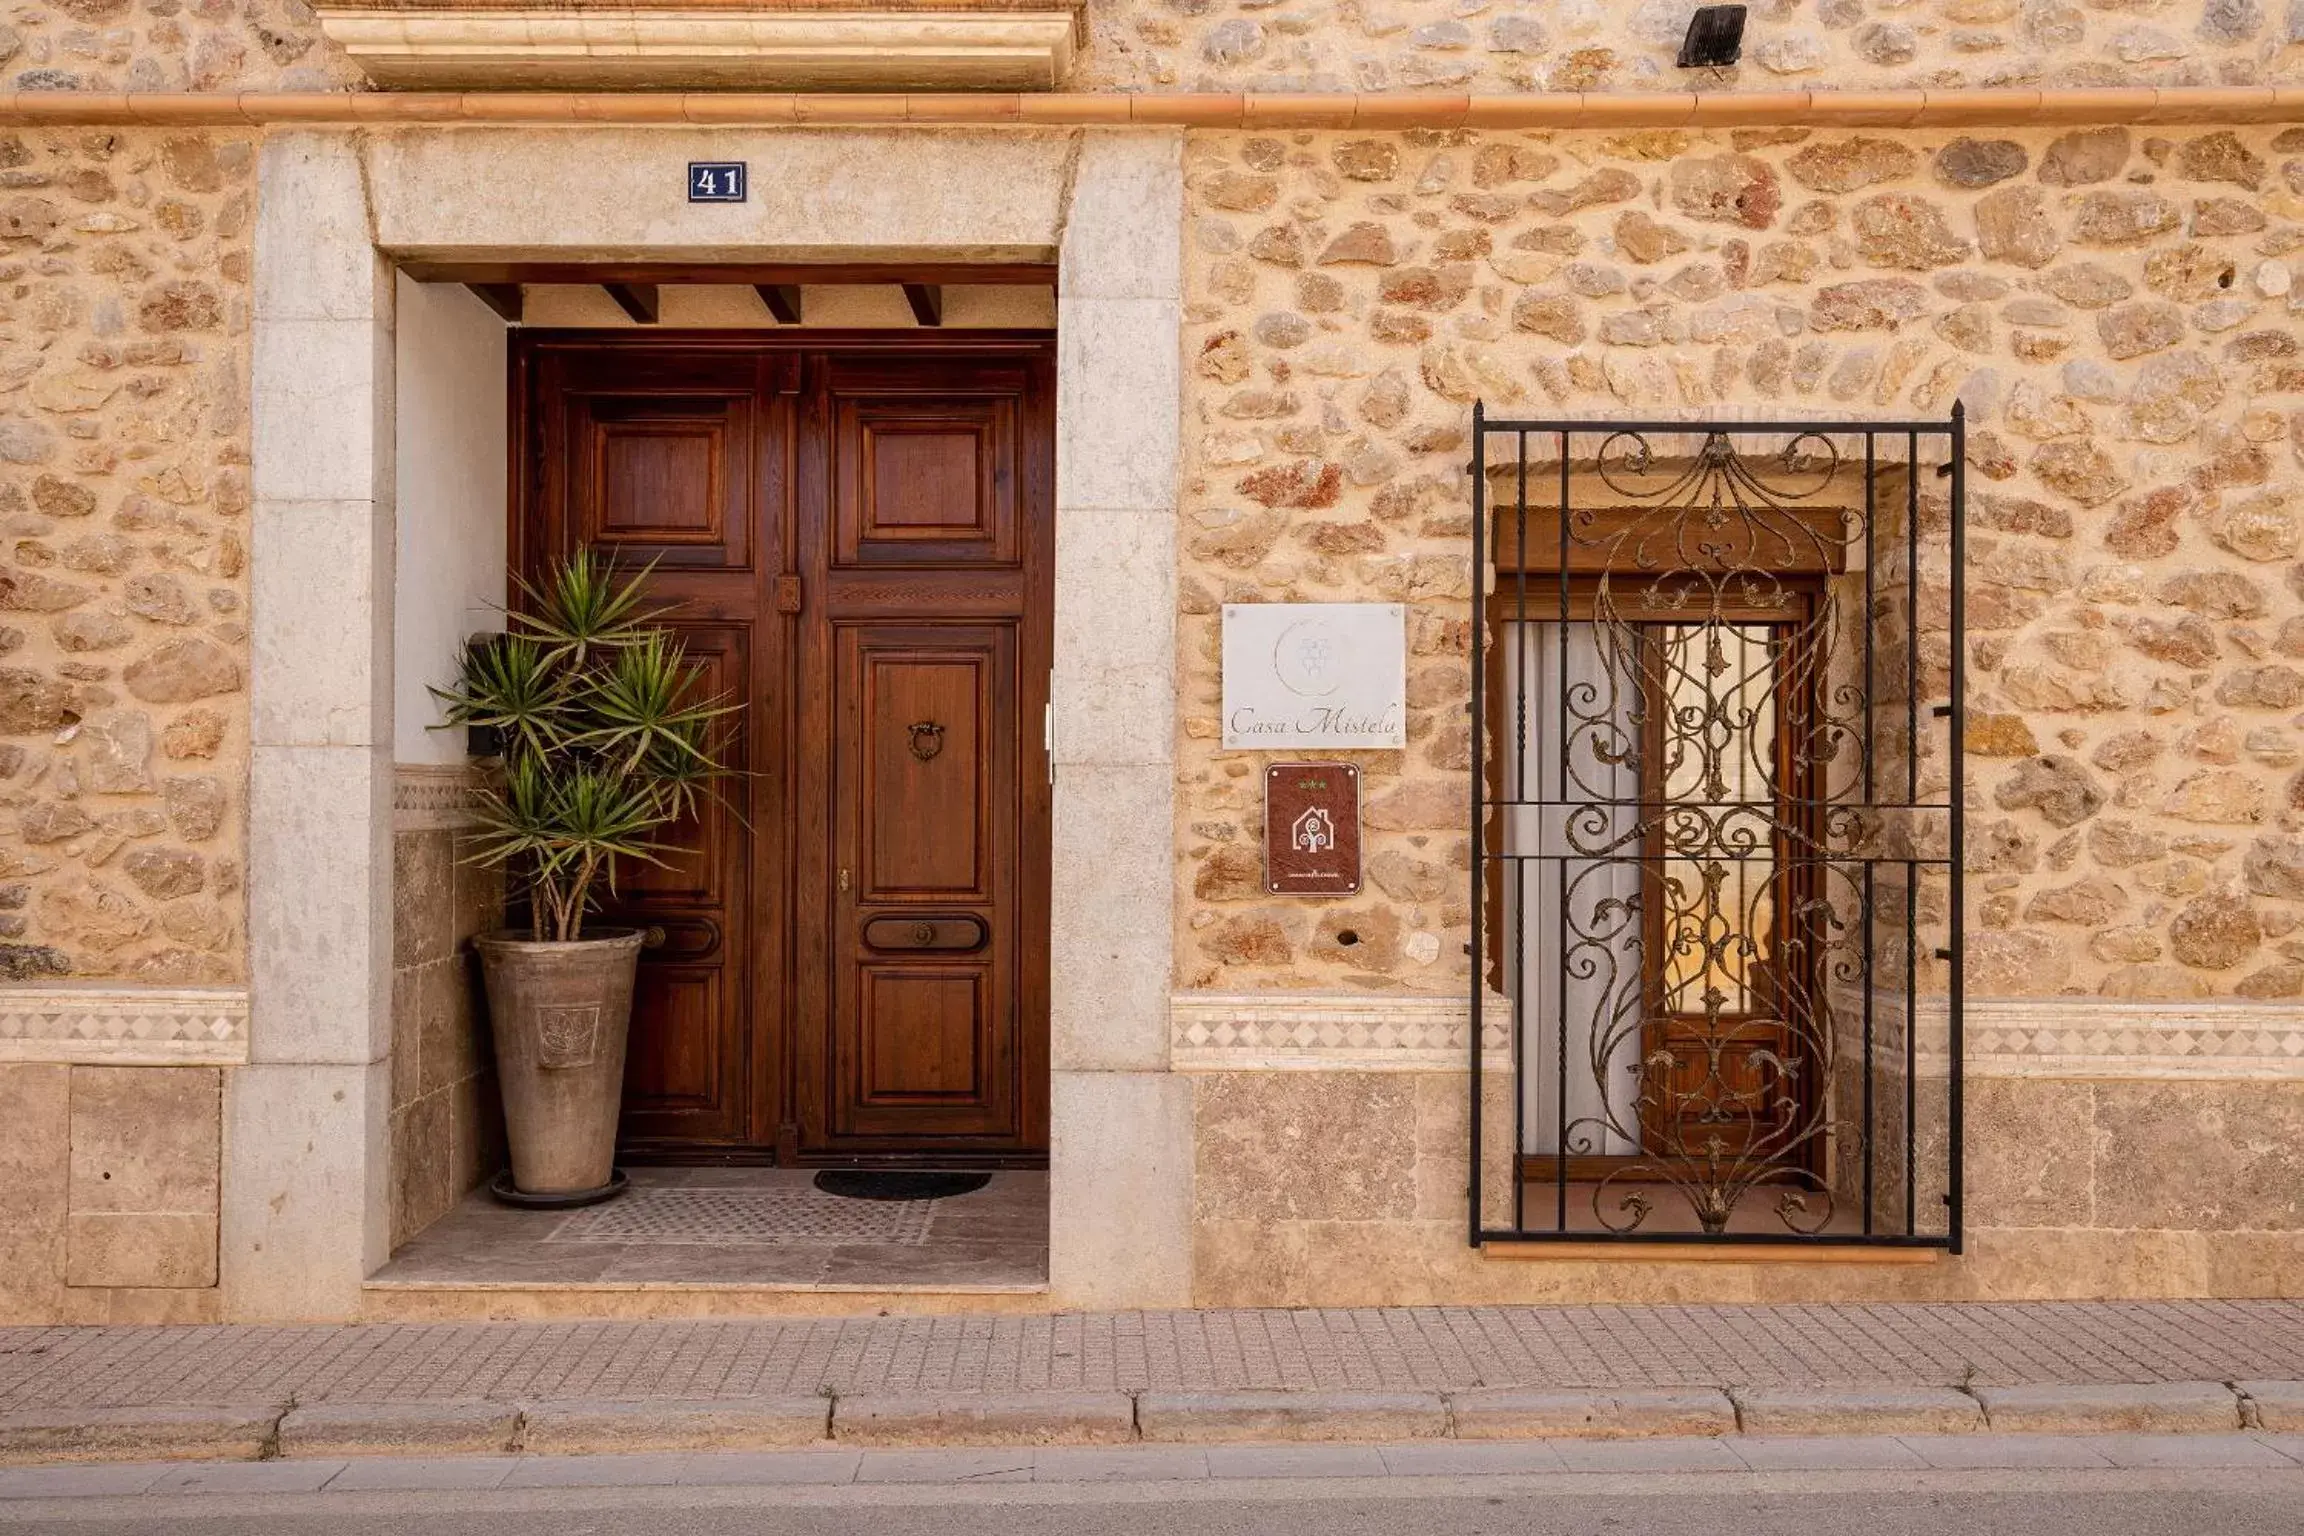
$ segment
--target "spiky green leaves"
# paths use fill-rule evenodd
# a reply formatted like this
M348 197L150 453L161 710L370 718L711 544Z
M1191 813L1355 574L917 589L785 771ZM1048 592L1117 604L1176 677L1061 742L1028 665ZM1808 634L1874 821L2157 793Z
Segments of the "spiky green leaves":
M445 706L446 727L493 727L502 743L503 780L479 795L477 861L503 866L528 889L536 938L576 939L599 886L613 891L618 860L657 862L667 846L650 835L693 814L712 780L723 776L719 723L740 706L702 695L700 673L674 637L657 623L666 610L643 610L645 572L621 580L607 559L587 552L562 563L537 584L520 583L529 608L509 616L510 633L469 644L453 688L432 690Z
M695 699L695 669L687 663L682 648L665 631L655 630L613 652L611 661L593 677L587 708L596 723L583 741L606 759L621 762L624 773L651 774L668 771L683 782L696 766L710 764L705 727L735 709L714 699Z
M476 638L466 645L457 682L452 688L430 690L444 703L448 727L483 727L496 730L507 758L520 759L543 755L562 745L562 734L567 727L575 675L553 662L543 648L526 636L511 634Z
M554 662L570 662L581 669L601 651L614 651L663 632L652 627L669 609L644 610L644 582L654 569L654 562L634 576L620 580L610 558L585 549L558 565L538 584L514 577L525 602L522 610L510 616L515 632L535 637Z

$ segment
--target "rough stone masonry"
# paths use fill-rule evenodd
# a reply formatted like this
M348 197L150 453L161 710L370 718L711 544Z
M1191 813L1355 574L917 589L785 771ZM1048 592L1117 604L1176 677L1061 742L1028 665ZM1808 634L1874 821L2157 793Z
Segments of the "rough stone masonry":
M223 983L242 977L241 828L246 761L247 357L254 152L247 137L72 130L0 133L0 528L0 795L16 834L0 845L0 980L96 975L149 982Z
M2304 565L2298 565L2304 411L2294 262L2304 242L2304 130L2143 131L2103 126L2062 133L1827 133L1782 127L1718 132L1195 135L1188 148L1187 454L1180 823L1184 986L1459 991L1464 983L1470 593L1467 431L1471 406L1563 416L1722 410L1942 415L1962 399L1972 422L1969 516L1971 994L2285 998L2304 994ZM1225 601L1381 599L1411 603L1410 746L1366 755L1368 895L1352 904L1272 903L1260 891L1253 765L1218 750L1218 618Z

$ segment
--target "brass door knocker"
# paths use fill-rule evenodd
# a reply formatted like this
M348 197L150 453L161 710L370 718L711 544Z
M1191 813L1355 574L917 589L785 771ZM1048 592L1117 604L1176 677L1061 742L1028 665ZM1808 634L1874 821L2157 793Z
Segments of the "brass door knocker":
M932 721L921 721L909 726L911 754L919 761L926 762L936 757L942 749L944 727Z

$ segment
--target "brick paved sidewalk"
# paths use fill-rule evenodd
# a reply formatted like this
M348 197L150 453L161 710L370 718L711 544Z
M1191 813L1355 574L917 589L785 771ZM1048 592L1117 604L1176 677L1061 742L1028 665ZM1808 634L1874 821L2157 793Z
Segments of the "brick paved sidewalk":
M2239 1302L1444 1308L1063 1314L1043 1317L903 1317L705 1322L375 1324L290 1327L56 1327L0 1329L0 1412L254 1402L367 1403L745 1399L1060 1392L1203 1392L1242 1389L1457 1392L1478 1388L1875 1387L2304 1380L2304 1300Z

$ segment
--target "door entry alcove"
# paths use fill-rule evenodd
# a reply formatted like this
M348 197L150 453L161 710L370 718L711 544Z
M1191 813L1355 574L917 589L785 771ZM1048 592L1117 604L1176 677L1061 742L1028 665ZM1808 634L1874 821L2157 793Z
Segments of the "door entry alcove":
M641 569L716 691L745 704L729 759L741 770L659 865L633 870L606 916L649 929L629 1059L621 1140L629 1156L720 1161L1022 1163L1046 1155L1049 776L1043 727L1052 646L1053 344L1044 333L804 333L519 332L513 350L515 563L527 573L582 545Z

